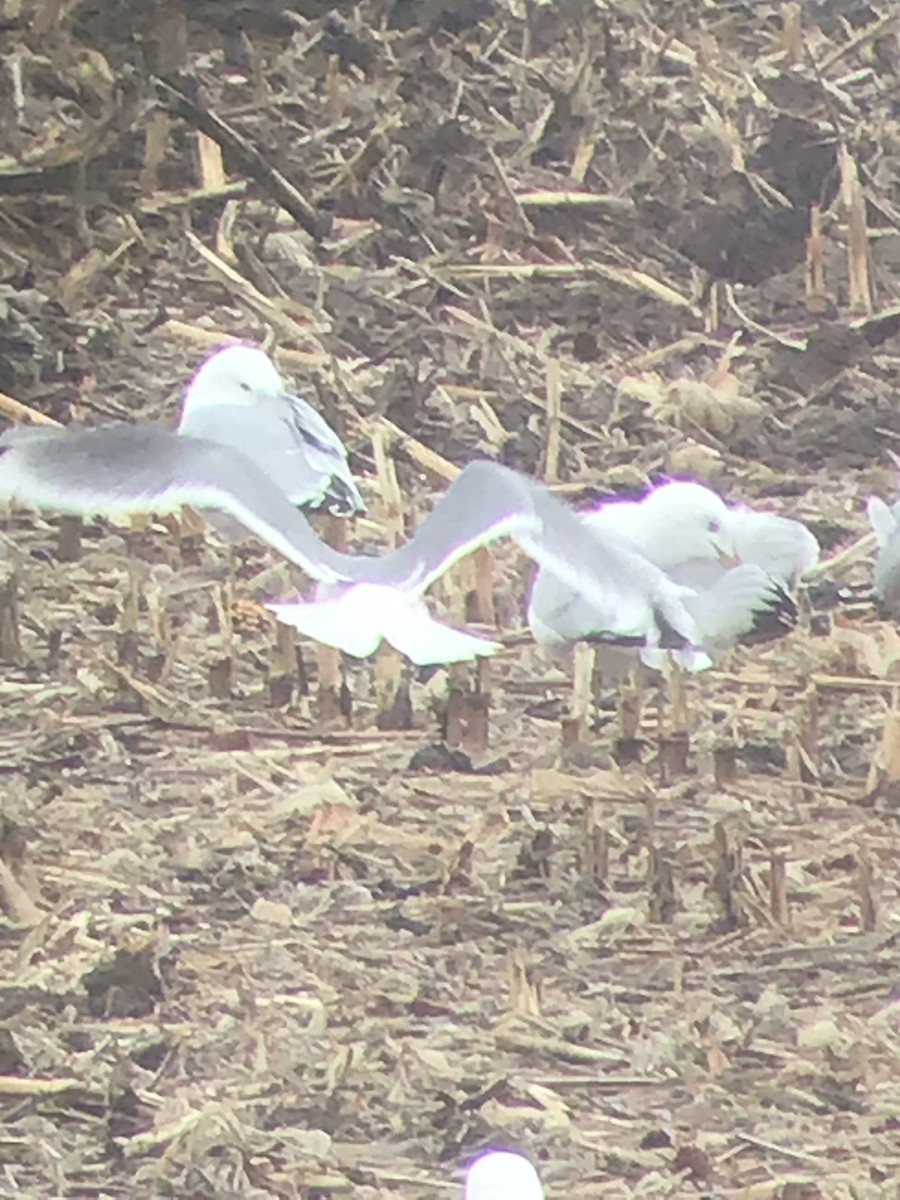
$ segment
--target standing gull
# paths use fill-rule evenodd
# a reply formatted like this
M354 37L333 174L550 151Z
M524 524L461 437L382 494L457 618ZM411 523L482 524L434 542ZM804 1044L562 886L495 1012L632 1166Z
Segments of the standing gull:
M640 645L681 647L696 642L695 623L684 603L690 593L615 534L593 529L543 487L512 470L489 462L472 462L458 476L406 544L377 558L340 553L320 541L300 511L256 463L227 446L156 427L111 424L97 427L13 428L0 437L0 496L39 508L86 515L173 511L184 505L231 516L319 582L315 602L268 605L277 616L307 635L361 657L373 652L383 638L418 664L466 660L498 650L498 644L443 625L430 616L421 597L431 583L476 547L505 536L512 537L527 554L591 603L596 628L606 639Z
M812 534L799 522L728 505L710 489L691 481L671 481L652 490L640 501L612 501L582 515L583 522L594 530L615 533L666 573L672 581L692 590L685 603L697 627L697 645L673 652L676 660L691 671L703 670L738 642L748 644L782 636L796 624L796 608L789 592L801 574L818 560L818 546ZM544 569L535 580L528 611L528 622L537 640L550 647L596 637L591 601L576 594ZM647 647L640 652L645 664L659 669L664 658L658 647Z
M187 388L177 429L180 434L205 439L244 453L269 475L272 481L299 507L326 507L332 512L348 516L366 509L349 468L345 446L329 425L306 401L286 391L274 364L261 349L245 345L232 345L216 351L203 362Z

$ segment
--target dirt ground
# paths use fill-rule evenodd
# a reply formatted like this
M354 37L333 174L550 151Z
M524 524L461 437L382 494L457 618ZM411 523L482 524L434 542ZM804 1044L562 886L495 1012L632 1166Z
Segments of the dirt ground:
M819 572L795 634L684 683L602 690L588 722L572 722L572 662L552 662L520 635L527 569L512 547L495 551L493 604L507 648L486 667L420 676L390 658L358 664L280 640L258 601L301 584L262 545L228 546L157 520L145 529L72 524L15 509L4 519L0 589L2 836L0 840L0 1195L26 1197L429 1197L459 1195L462 1166L486 1144L519 1148L538 1164L550 1197L866 1198L900 1196L900 719L896 715L900 637L867 603L868 547L845 553L865 532L865 496L895 492L887 448L900 449L900 11L888 0L780 4L670 0L396 0L123 4L0 0L0 391L56 421L168 418L200 357L229 337L270 343L284 372L343 431L371 513L335 535L374 548L419 517L461 464L481 454L551 478L574 504L680 473L809 522L835 566ZM434 599L452 617L472 616L472 571L462 567Z

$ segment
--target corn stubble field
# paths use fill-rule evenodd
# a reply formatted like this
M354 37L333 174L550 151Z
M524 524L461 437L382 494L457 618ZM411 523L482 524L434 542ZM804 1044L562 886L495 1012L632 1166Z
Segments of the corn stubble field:
M635 679L617 692L589 679L584 654L554 663L519 634L529 568L504 544L434 589L439 612L497 623L510 644L494 661L422 678L387 655L356 664L277 633L259 600L301 582L260 544L230 549L190 520L75 524L14 509L4 520L0 589L2 840L0 844L0 1195L31 1197L427 1197L459 1195L460 1166L486 1143L521 1149L539 1164L550 1197L897 1197L900 1174L899 633L867 604L866 495L893 496L900 352L900 15L891 3L519 3L515 0L153 4L4 2L0 132L0 391L53 421L168 418L199 358L228 337L273 342L281 368L343 433L371 510L351 528L319 520L326 536L375 548L403 536L465 461L484 454L551 479L575 505L678 473L808 522L837 566L820 572L795 634L678 684ZM838 582L845 601L823 608L822 579Z

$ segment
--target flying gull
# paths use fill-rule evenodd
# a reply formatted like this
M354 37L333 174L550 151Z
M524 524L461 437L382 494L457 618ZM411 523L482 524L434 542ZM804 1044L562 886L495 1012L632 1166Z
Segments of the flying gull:
M0 436L0 498L67 513L116 515L174 511L184 505L233 518L319 582L314 601L268 605L277 617L309 636L363 658L375 650L383 637L417 664L467 660L497 651L499 644L441 624L430 616L421 597L433 581L475 548L504 536L512 537L529 556L590 602L598 635L612 642L678 648L696 643L695 623L684 601L691 594L614 533L593 529L539 484L510 469L482 460L467 465L406 544L379 557L342 554L321 541L298 509L257 463L228 446L158 427L115 423L93 427L15 427Z

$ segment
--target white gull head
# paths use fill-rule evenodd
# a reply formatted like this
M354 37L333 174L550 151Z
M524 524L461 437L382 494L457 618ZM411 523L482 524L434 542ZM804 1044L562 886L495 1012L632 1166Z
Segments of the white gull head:
M467 1174L464 1196L464 1200L544 1200L544 1190L539 1176L533 1165L523 1155L502 1151L490 1151L474 1161Z
M226 405L253 406L262 396L276 396L284 393L284 385L272 361L263 350L247 345L230 345L215 352L202 363L190 383L184 397L181 431L188 433L191 413L204 408L219 408Z

